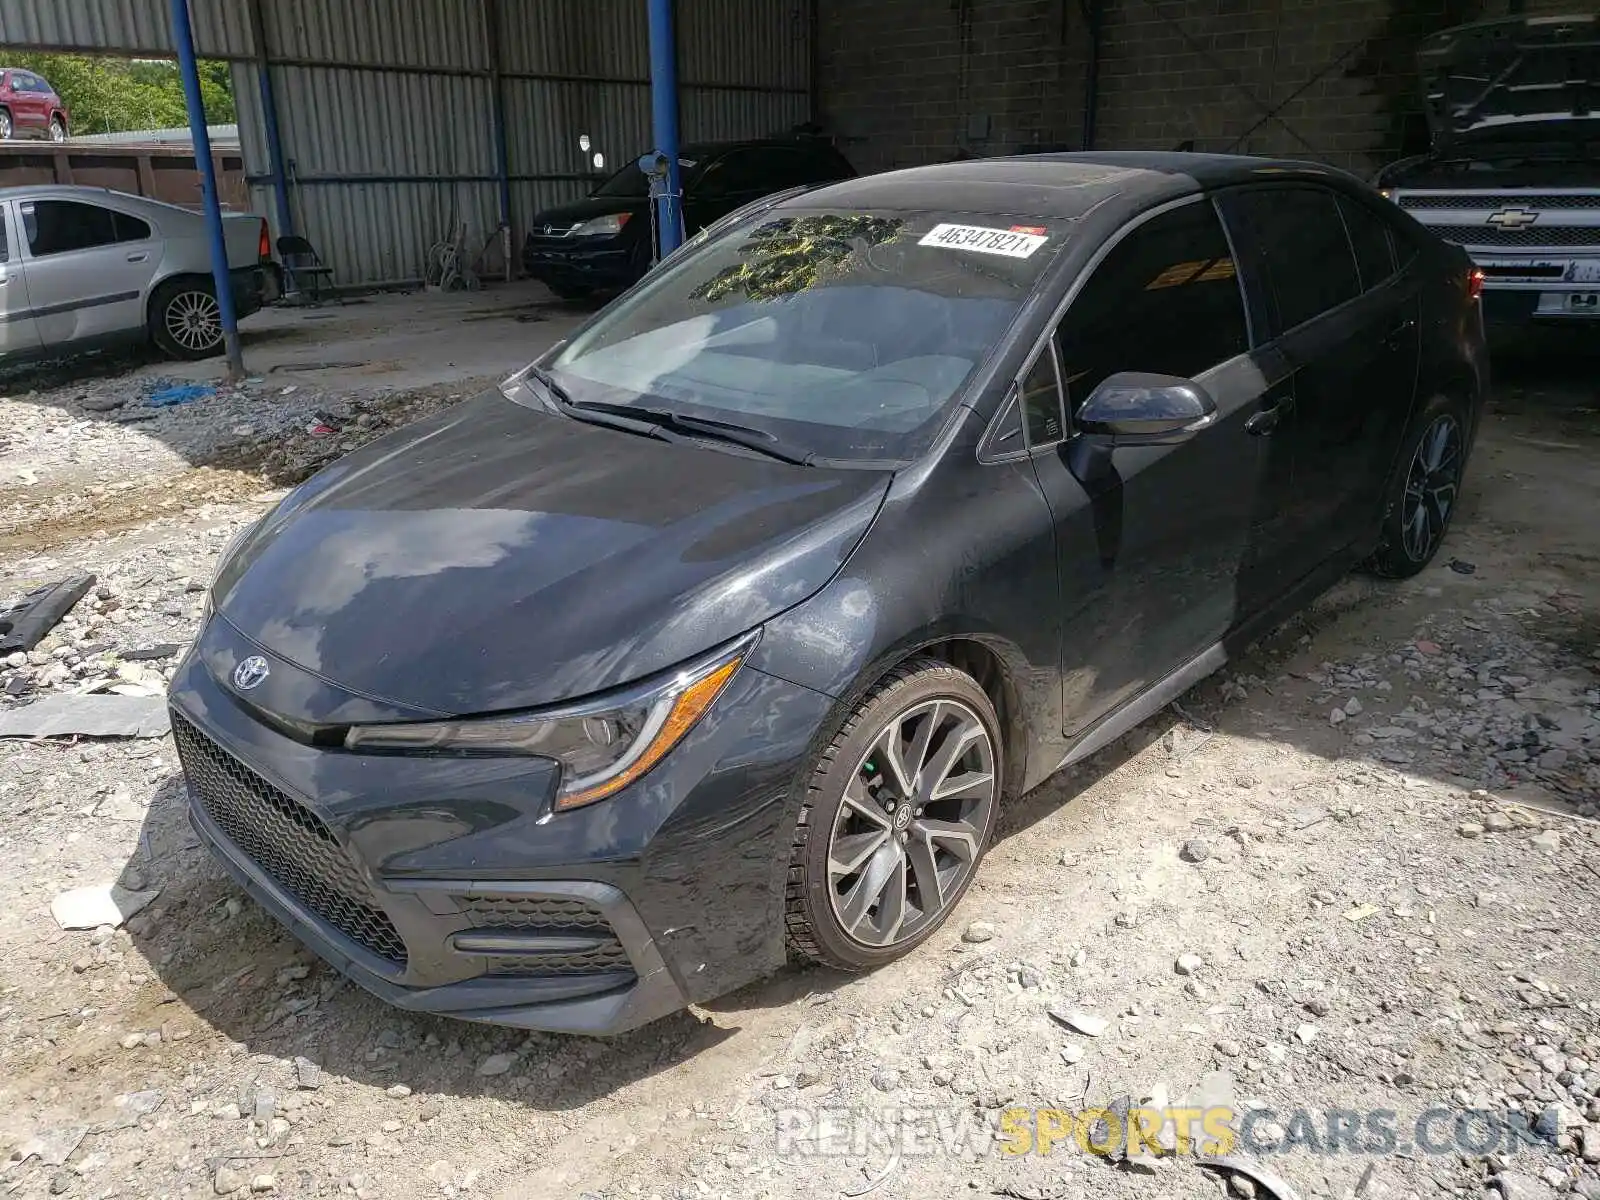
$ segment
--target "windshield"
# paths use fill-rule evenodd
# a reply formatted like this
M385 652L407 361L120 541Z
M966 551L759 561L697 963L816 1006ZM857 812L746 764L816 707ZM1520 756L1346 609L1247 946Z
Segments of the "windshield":
M591 194L595 196L642 198L649 196L650 178L640 168L636 160L623 167L603 183ZM697 161L680 156L678 160L681 174L686 175L698 165Z
M1066 237L1066 223L929 213L789 209L759 213L681 258L665 264L588 326L547 367L573 400L656 408L749 426L830 460L909 460L928 447L964 386L1004 332Z

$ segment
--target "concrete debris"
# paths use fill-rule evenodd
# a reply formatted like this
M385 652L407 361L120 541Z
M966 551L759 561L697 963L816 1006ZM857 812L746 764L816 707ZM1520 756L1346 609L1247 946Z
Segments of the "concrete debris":
M170 718L164 697L160 695L121 696L117 695L75 695L46 697L23 707L0 710L0 738L41 738L64 737L129 738L147 739L164 737L170 731Z
M62 930L89 930L118 926L144 909L159 896L159 890L132 891L115 884L105 884L74 889L58 894L51 903L51 913Z

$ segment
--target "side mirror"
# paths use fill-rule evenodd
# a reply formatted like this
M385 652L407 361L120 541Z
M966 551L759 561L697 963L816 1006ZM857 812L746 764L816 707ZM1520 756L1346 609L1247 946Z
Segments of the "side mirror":
M1123 372L1107 377L1090 395L1076 414L1075 423L1087 435L1111 439L1118 444L1160 444L1184 439L1210 424L1217 412L1215 401L1201 385L1187 379L1172 376L1134 372Z

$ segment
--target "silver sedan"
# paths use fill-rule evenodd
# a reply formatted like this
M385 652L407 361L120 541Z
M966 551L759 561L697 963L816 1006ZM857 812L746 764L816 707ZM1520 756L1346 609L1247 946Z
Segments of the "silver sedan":
M221 352L223 337L204 214L149 199L98 188L56 185L0 189L0 362L61 353L122 341L151 340L169 356L197 360ZM272 263L268 225L258 214L232 213L223 216L235 308L240 318L256 311L265 303Z

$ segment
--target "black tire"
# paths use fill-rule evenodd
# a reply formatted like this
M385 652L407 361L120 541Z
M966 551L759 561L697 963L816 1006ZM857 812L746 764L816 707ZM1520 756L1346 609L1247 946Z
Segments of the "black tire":
M49 139L57 143L66 141L68 131L65 123L60 116L53 116L49 124Z
M1371 573L1383 578L1402 579L1416 575L1432 561L1442 543L1457 509L1471 437L1470 413L1464 401L1448 396L1437 396L1426 405L1408 429L1393 477L1386 488L1377 549L1363 565ZM1437 458L1437 468L1428 465Z
M898 666L869 692L820 756L810 775L793 837L786 889L786 931L790 948L798 957L849 971L864 971L902 957L938 930L956 908L976 874L992 835L1004 788L1003 738L993 705L974 678L940 660L921 657ZM892 736L914 756L919 745L923 756L916 770L917 799L898 804L894 765L880 766L881 740ZM887 838L863 858L859 871L834 878L839 861L832 858L837 833L840 847L867 836ZM846 928L836 908L877 890L877 902L863 908L854 930L867 929L867 937ZM979 780L988 761L989 795L984 805L979 784L970 784L942 798L930 793L950 778ZM942 777L923 784L923 766L939 768L944 750L956 755ZM870 801L876 817L845 801L847 786ZM905 932L886 941L873 940L885 923ZM900 866L883 875L873 864L897 858ZM934 828L965 831L957 838L929 832ZM902 739L907 727L916 731L909 748ZM848 832L859 825L867 834ZM949 870L948 886L939 876Z
M197 361L222 353L224 342L214 283L209 279L196 276L185 276L163 282L156 290L150 304L149 328L153 341L167 355L180 360Z

